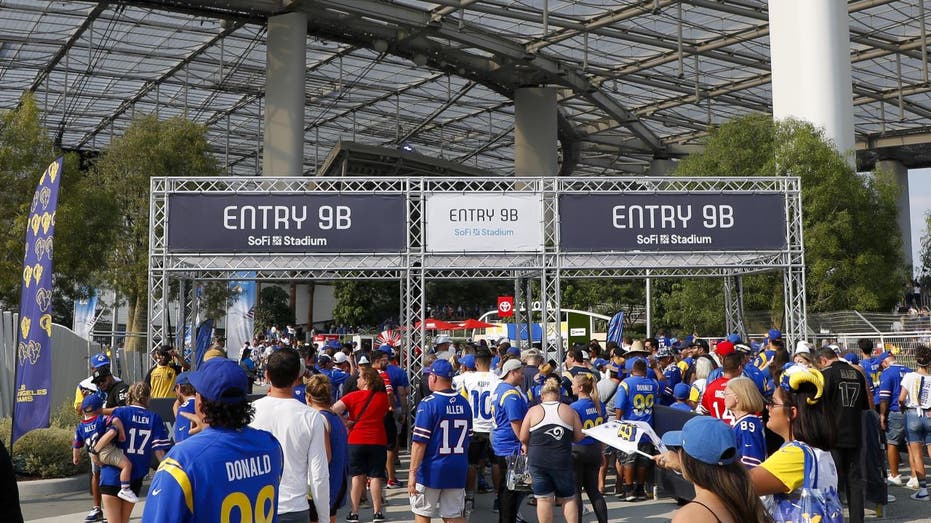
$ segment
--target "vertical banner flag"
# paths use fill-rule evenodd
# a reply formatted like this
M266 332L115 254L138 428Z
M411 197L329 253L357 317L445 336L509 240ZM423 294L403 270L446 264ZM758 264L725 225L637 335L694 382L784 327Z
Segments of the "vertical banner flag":
M498 296L498 317L508 317L513 316L514 300L514 296Z
M32 429L49 427L50 414L52 303L53 240L55 219L63 158L60 157L49 165L40 178L31 205L28 217L21 291L16 365L15 394L11 444Z
M194 351L193 364L194 368L197 369L203 361L205 355L210 346L214 331L213 319L206 319L197 327L196 344Z
M96 308L98 301L98 297L95 289L90 289L88 298L79 299L74 302L74 306L73 331L79 336L85 339L89 339L91 331L96 321Z
M233 292L232 302L227 311L226 322L226 349L229 357L238 360L242 349L245 342L252 342L254 326L254 311L256 303L256 297L255 272L238 272L236 276L243 279L230 282L230 288Z
M623 337L623 324L624 312L622 311L615 314L611 319L609 323L606 342L614 341L619 347L622 345Z

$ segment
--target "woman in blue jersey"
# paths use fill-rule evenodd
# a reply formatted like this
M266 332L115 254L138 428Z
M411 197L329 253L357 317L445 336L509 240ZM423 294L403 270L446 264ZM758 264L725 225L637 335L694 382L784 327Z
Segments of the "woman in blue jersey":
M595 514L599 523L607 523L607 509L605 499L598 487L599 479L599 471L602 460L603 445L592 437L586 437L572 446L572 456L575 473L578 513L580 522L582 514L581 492L583 488L591 501ZM591 428L604 423L605 414L604 407L593 393L595 387L594 378L591 374L580 373L573 378L573 392L579 399L570 405L579 416L583 429Z
M120 448L132 464L132 473L130 487L137 496L140 494L142 483L149 470L152 453L161 461L170 445L169 437L163 421L160 415L148 409L150 389L147 383L137 382L129 388L127 406L117 407L108 422L108 432L97 441L94 450L94 460L97 453L112 441ZM124 500L117 496L121 486L119 478L120 468L104 464L101 468L100 487L104 516L109 523L128 523L134 504ZM121 433L125 436L123 442L116 436Z
M562 386L559 380L550 377L545 383L541 392L542 403L530 408L524 418L520 431L520 440L527 450L529 468L532 478L532 492L537 501L537 515L539 523L551 523L553 518L552 511L556 498L562 502L563 512L567 523L579 523L578 501L573 475L567 472L572 471L572 443L583 439L582 426L578 414L570 407L560 402Z
M322 414L327 422L327 432L330 448L329 477L330 499L330 509L328 521L334 523L336 518L336 512L345 505L348 483L348 462L349 458L348 443L348 432L342 417L336 414L330 409L332 405L332 386L327 376L319 374L311 377L306 385L306 397L308 405ZM316 514L315 506L310 504L311 513L310 522L318 522L323 515Z
M760 414L764 407L764 399L753 381L746 377L738 377L728 381L724 393L725 407L733 414L731 425L736 437L740 456L739 461L748 469L759 465L767 458L764 425Z

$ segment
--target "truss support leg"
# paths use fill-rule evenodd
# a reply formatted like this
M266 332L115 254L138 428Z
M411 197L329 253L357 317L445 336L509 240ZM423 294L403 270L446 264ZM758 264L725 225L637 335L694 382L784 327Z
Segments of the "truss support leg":
M515 108L515 175L520 177L556 176L558 171L556 151L557 135L557 104L556 89L551 87L516 88L514 96Z
M784 270L785 316L784 337L787 341L787 347L793 347L796 342L803 339L807 336L806 301L805 292L805 277L803 265L794 265Z
M561 329L561 279L559 270L554 268L544 269L541 279L541 297L540 295L542 326L542 345L544 356L544 360L548 360L554 354L557 362L564 362L564 350Z
M743 317L743 303L742 280L742 276L726 276L724 280L725 308L725 319L727 334L736 333L740 336L742 340L746 340L746 330Z
M426 345L425 329L423 324L417 329L412 327L425 317L425 275L423 270L419 268L412 268L405 272L401 282L402 306L401 325L409 327L402 330L401 366L407 370L410 381L408 404L413 407L417 404L421 382L423 377L422 369L425 355L429 349ZM413 427L413 415L417 410L412 408L409 414L409 426Z
M513 314L510 320L514 322L515 328L515 340L511 340L516 344L519 339L519 334L522 323L526 317L530 315L529 304L524 304L525 287L524 289L522 274L519 272L515 272L514 289L514 304L512 309ZM525 311L521 312L521 305L527 305Z
M296 11L268 18L266 90L265 102L264 133L263 176L298 176L302 174L304 136L306 47L307 13Z

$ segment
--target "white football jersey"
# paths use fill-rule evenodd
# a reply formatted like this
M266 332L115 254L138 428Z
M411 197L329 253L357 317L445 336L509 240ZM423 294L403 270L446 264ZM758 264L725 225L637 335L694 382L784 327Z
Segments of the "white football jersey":
M469 401L473 415L473 432L482 433L490 433L494 427L494 419L491 408L491 397L501 380L493 372L485 372L475 371L455 376L453 382L453 386L456 391Z

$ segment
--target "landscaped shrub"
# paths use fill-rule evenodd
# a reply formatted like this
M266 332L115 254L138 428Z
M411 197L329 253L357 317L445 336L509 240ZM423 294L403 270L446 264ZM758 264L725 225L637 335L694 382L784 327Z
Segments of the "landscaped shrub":
M72 458L72 443L74 431L61 428L50 428L32 430L16 441L13 451L14 455L14 463L19 474L43 478L54 478L69 477L88 470L88 463L86 455L82 456L82 462L77 466L73 465Z

